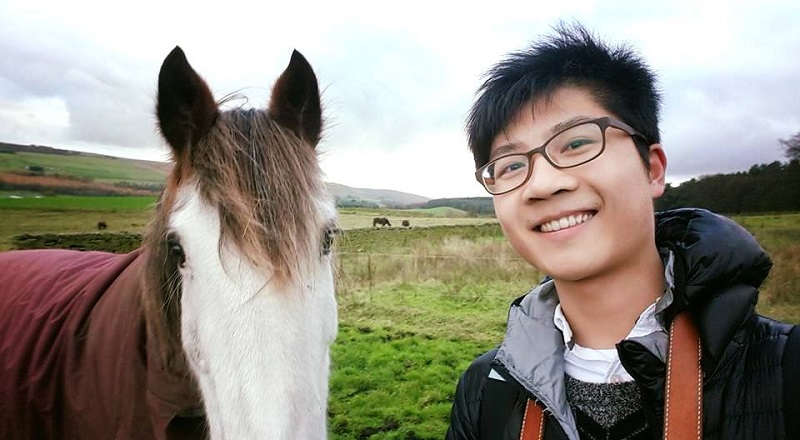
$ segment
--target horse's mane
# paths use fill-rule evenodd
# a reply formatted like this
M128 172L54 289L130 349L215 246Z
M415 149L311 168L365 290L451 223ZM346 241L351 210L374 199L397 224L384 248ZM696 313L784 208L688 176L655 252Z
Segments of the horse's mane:
M168 180L154 219L149 226L144 239L148 260L144 303L151 331L166 350L164 361L171 365L180 351L180 279L176 265L169 264L170 257L167 241L169 215L174 209L177 187L195 181L206 203L217 207L221 225L220 253L229 245L236 246L252 265L271 275L270 281L283 285L297 283L303 278L303 263L320 252L322 215L317 204L325 191L314 147L277 123L266 110L246 109L232 109L218 114L217 119L209 133L194 146L183 150L188 157L174 157L175 166Z

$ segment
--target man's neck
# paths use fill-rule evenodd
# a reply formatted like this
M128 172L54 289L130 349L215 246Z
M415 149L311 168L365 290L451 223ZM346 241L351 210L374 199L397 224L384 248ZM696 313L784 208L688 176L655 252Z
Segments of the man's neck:
M612 348L629 334L640 314L662 294L664 287L664 271L663 264L657 251L654 247L644 255L634 259L630 259L630 263L600 276L574 281L554 280L563 312L573 332L573 341L584 347L598 349Z

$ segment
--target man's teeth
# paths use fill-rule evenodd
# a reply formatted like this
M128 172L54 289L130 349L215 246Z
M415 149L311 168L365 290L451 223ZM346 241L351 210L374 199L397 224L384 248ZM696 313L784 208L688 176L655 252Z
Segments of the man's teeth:
M592 218L594 214L584 213L585 214L571 215L555 220L550 221L539 226L542 232L551 232L581 224Z

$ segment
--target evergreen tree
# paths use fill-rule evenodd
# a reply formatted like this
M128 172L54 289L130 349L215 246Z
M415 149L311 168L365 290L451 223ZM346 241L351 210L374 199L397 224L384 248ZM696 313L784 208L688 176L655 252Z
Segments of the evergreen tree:
M787 139L779 139L779 142L785 151L785 156L791 161L796 160L800 160L800 132Z

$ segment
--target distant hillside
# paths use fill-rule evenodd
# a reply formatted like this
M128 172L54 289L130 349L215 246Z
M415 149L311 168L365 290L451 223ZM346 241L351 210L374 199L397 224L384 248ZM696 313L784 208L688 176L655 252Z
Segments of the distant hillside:
M54 176L107 183L122 182L130 182L162 184L171 168L171 164L164 162L130 159L98 154L59 149L45 146L0 143L0 172L34 174Z
M327 182L328 189L335 198L340 206L361 207L402 207L412 205L424 204L431 199L413 194L393 190L381 189L355 188L331 182Z
M130 159L36 145L20 145L0 142L0 190L23 190L54 194L127 195L133 193L140 195L144 193L158 194L171 168L171 163ZM424 204L431 199L418 195L384 189L355 188L330 182L327 187L340 206L393 207Z
M462 210L473 215L495 215L494 206L491 197L469 197L467 198L449 198L433 199L420 206L424 208L450 207Z
M36 153L60 155L71 155L75 156L82 155L93 155L89 153L83 153L75 151L58 149L46 146L13 144L0 142L0 153L16 153L21 152Z

